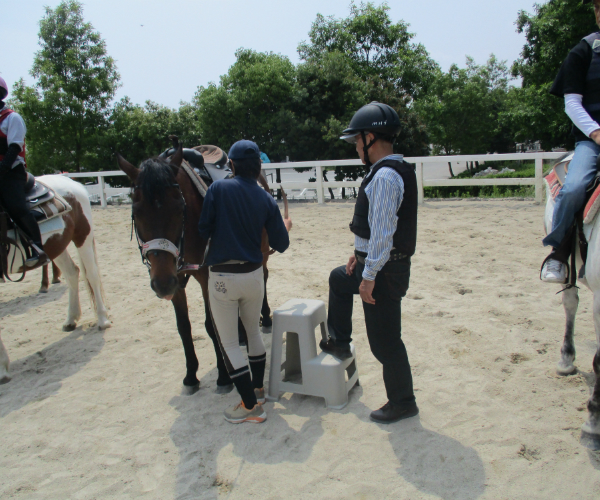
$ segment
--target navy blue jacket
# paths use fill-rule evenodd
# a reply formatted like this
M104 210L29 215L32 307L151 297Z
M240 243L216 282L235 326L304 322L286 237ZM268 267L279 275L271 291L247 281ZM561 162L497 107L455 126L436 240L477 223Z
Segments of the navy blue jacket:
M270 247L282 253L289 247L289 237L277 204L271 195L258 186L256 180L236 175L233 179L224 179L214 182L207 191L198 227L201 236L205 239L211 238L210 247L205 264L211 266L231 260L237 260L255 263L262 262L261 243L262 228L266 228Z

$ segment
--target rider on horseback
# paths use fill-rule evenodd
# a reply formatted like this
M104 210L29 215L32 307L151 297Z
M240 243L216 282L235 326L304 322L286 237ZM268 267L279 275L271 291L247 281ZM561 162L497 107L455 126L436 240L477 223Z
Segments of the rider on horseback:
M32 255L25 262L26 267L34 267L45 262L47 258L42 248L40 231L37 223L26 204L25 189L27 178L25 156L25 140L26 126L20 115L5 106L4 100L8 94L8 88L4 79L0 76L0 202L12 219L26 234L32 243L31 248Z
M564 283L566 275L566 264L571 248L570 240L575 214L584 206L586 199L586 189L597 173L596 160L600 151L600 32L596 32L581 40L569 53L562 65L550 91L555 96L564 97L566 113L573 122L572 134L576 137L575 151L563 186L556 199L551 231L543 240L544 246L552 246L553 250L544 263L542 270L542 280L547 282ZM600 0L593 0L596 21L600 28ZM583 0L584 5L592 0Z

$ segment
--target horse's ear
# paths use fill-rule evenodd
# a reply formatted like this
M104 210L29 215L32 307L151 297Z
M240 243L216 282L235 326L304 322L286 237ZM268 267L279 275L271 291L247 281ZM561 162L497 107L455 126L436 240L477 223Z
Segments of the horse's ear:
M116 153L117 159L118 164L120 169L127 174L131 181L135 183L139 174L140 170L134 166L126 160L118 153Z
M173 166L180 167L183 159L183 150L182 145L180 142L179 145L176 151L169 159L170 164Z

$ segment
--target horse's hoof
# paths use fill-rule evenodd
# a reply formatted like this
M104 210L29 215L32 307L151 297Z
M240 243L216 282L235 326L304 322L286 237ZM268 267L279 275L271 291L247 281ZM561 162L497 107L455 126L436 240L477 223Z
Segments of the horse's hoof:
M46 293L48 292L48 288L46 287L42 287L44 288L40 288L38 293Z
M217 385L217 387L214 392L221 395L230 393L234 388L234 384L232 382L231 384L225 385Z
M577 372L577 368L572 364L568 365L563 365L560 361L557 365L557 366L556 370L559 375L566 376L571 375Z
M11 381L11 377L7 375L6 375L0 378L0 385L5 384Z
M181 395L186 396L190 396L194 394L200 390L200 384L199 381L196 385L188 386L184 385L182 389Z
M52 284L60 284L61 282L61 280L59 279L55 279L57 280L52 280Z
M590 450L595 451L600 451L600 435L591 433L586 431L582 429L581 434L580 443L585 447Z
M262 326L262 328L261 328L263 333L268 334L272 333L272 325L270 326Z
M74 323L67 323L63 325L62 330L66 332L70 332L75 330L76 328L76 324Z
M99 321L98 326L100 330L104 330L109 328L113 325L112 324L110 320L105 320L107 321L100 322Z

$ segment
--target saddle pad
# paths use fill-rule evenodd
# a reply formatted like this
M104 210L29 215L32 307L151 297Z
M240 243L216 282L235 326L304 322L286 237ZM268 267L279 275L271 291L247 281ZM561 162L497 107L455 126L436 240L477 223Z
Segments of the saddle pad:
M584 224L591 224L597 215L600 208L600 184L594 191L588 201L585 207L584 212Z
M559 178L554 169L543 179L546 183L551 194L553 200L555 200L562 186Z
M72 210L72 208L66 200L61 196L50 188L47 188L54 194L53 198L41 203L33 208L31 210L39 224L42 221L52 219ZM42 184L39 180L38 183Z

